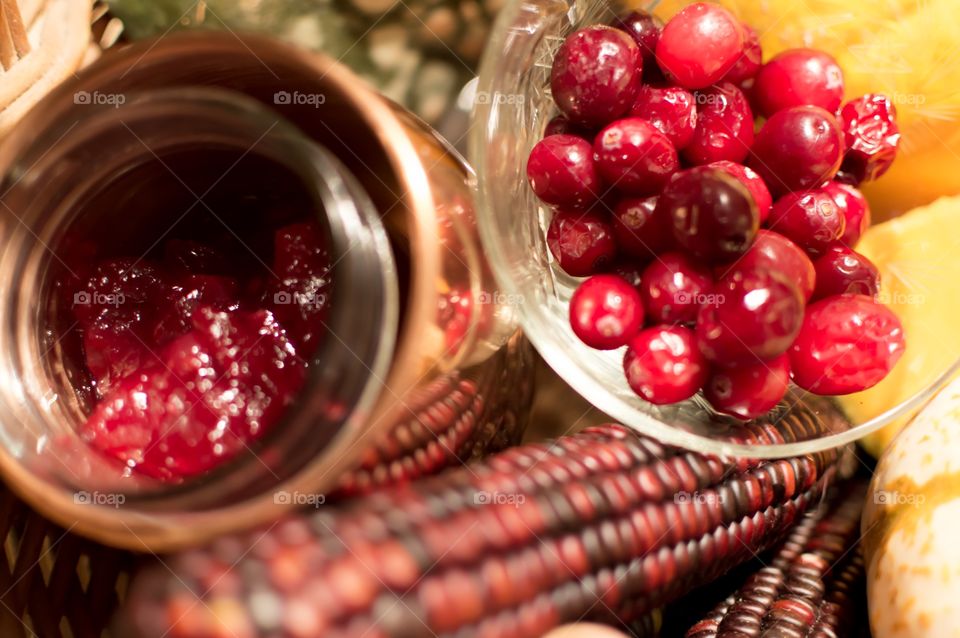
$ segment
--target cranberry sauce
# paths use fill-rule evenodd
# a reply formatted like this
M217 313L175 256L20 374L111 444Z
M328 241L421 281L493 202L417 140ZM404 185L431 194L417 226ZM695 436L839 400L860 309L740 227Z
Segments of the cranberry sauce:
M303 184L292 172L261 155L225 150L182 151L139 165L89 199L61 239L51 277L54 330L62 363L88 415L80 430L84 439L134 472L170 482L205 473L247 448L280 421L306 381L311 359L326 336L324 320L332 293L330 242L328 230Z

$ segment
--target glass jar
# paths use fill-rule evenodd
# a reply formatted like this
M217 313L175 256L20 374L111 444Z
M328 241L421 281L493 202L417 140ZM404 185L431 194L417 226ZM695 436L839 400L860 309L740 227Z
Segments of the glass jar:
M550 72L554 53L568 34L581 27L599 23L607 24L630 10L643 9L658 14L669 3L666 19L686 2L594 0L512 0L502 9L481 66L470 138L470 160L478 175L477 203L481 237L501 290L527 301L517 309L522 328L545 361L571 386L599 409L621 422L664 442L705 453L770 458L798 455L851 442L913 412L960 369L960 352L945 356L949 363L916 373L924 375L922 390L903 402L865 422L852 423L840 430L825 426L826 434L789 444L777 444L775 435L765 444L747 445L737 442L737 421L716 414L701 396L671 406L656 406L642 400L627 385L622 368L623 350L600 351L589 348L576 337L569 326L568 302L580 280L561 271L546 246L545 235L553 212L539 202L526 181L525 166L530 150L542 138L546 123L558 113L550 95ZM785 411L810 397L793 388L778 408L767 417L775 431Z
M524 428L532 393L532 350L517 330L510 298L498 293L479 247L470 194L471 172L457 154L418 120L375 93L335 61L262 37L190 32L138 44L105 57L55 91L24 119L0 150L3 234L0 243L0 375L0 473L35 508L65 527L115 545L159 552L276 519L287 509L344 498L388 482L408 480L518 441ZM271 209L222 210L218 196L227 190L234 200L276 201L289 197L321 222L330 238L332 293L326 323L330 334L313 357L308 382L280 422L247 449L204 474L173 485L150 479L96 452L77 432L93 402L77 381L82 366L75 327L69 317L71 265L121 245L134 256L153 247L191 208L205 208L232 233L245 214L283 215Z

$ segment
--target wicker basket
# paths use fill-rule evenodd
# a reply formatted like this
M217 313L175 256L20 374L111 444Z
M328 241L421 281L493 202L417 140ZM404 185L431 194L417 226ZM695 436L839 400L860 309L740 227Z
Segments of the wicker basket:
M0 556L0 638L102 638L107 635L105 628L123 596L134 564L141 559L127 552L114 549L89 541L53 524L33 511L0 482L0 527L5 549ZM16 87L6 86L8 94L0 120L0 131L14 125L20 114L41 97L47 84L54 85L60 76L93 59L117 41L122 27L106 13L106 4L93 2L91 40L86 50L75 48L70 57L45 56L32 65L29 42L25 48L22 40L48 5L42 0L3 0L0 7L4 24L0 35L9 35L11 47L0 44L0 48L13 55L4 55L4 66L9 66L16 80L31 88L20 93ZM51 38L48 49L62 44L49 29L36 34L41 48Z
M3 638L101 638L112 614L125 593L131 571L138 558L129 553L100 545L82 538L54 525L34 512L4 486L0 486L0 521L4 542L4 552L0 557L0 633Z

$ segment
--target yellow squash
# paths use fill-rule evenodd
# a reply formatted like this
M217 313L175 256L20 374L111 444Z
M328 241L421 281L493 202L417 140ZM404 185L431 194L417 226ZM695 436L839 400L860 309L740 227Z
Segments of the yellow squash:
M888 377L872 388L863 392L839 398L841 405L854 422L864 422L895 406L929 385L960 357L960 227L960 197L949 197L913 211L902 217L872 226L856 247L878 266L881 276L881 300L895 312L903 323L907 344L903 357ZM860 443L877 457L904 424L901 419L864 438Z
M960 545L957 541L957 532L960 528L960 382L959 378L948 386L912 420L884 453L875 472L862 521L867 569L870 623L873 638L957 638L960 634Z

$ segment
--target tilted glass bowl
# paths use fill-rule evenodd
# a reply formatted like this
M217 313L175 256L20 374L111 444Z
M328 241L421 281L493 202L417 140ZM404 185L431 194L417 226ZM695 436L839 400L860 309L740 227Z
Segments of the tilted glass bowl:
M921 390L892 408L865 421L852 423L828 417L831 407L793 387L785 399L766 419L773 427L795 420L782 417L801 408L824 423L820 433L795 442L744 444L738 436L738 421L716 414L701 396L670 406L656 406L639 398L627 385L622 367L623 349L597 352L580 342L568 324L568 300L581 279L570 277L560 270L549 251L544 236L553 212L537 200L527 182L525 170L528 152L543 135L545 124L558 112L550 96L550 69L554 53L566 36L579 27L607 22L633 8L659 12L658 2L622 2L607 0L510 0L502 10L483 61L476 94L470 142L470 159L477 173L478 224L500 291L512 304L524 330L545 360L566 382L598 408L623 423L664 442L706 453L767 457L785 457L837 446L857 439L913 412L960 369L960 360L925 372Z

